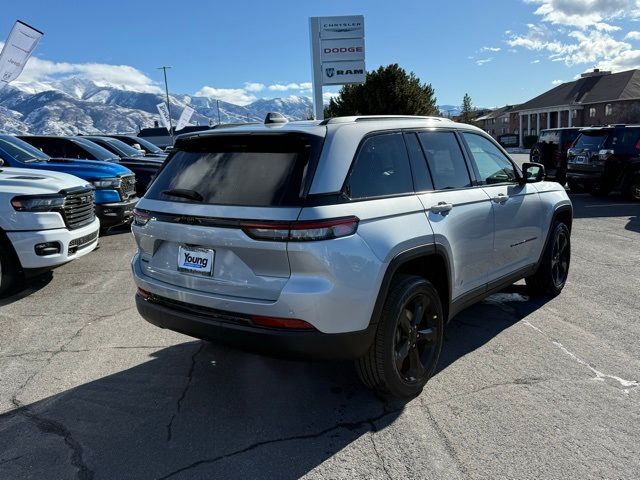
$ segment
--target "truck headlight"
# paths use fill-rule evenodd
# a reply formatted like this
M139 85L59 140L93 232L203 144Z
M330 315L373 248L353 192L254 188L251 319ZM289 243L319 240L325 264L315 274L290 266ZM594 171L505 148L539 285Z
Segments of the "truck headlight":
M112 189L119 188L121 184L121 178L108 178L106 179L95 180L91 182L97 189Z
M60 209L64 204L65 199L63 195L55 194L50 195L32 196L20 196L14 197L11 201L13 208L17 211L44 212Z

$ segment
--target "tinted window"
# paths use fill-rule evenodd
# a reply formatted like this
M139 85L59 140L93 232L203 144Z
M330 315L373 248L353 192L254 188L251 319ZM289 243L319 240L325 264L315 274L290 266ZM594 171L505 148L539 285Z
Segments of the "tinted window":
M509 182L515 182L517 178L515 172L513 165L500 150L491 141L480 135L469 133L462 133L472 155L472 160L478 169L480 180L488 184L493 184Z
M165 152L152 143L140 137L134 137L118 136L117 139L131 146L138 145L144 150L150 153L163 153Z
M44 137L24 137L24 140L51 157L56 158L64 158L64 151L61 145L57 142L50 138Z
M412 169L414 174L415 190L419 192L433 189L433 185L431 177L427 168L426 161L421 146L415 133L405 134L405 140L411 163Z
M199 138L182 144L159 174L146 196L151 199L178 202L192 202L225 205L264 206L300 206L305 177L310 163L321 143L314 137L294 135L243 136L237 135Z
M572 148L580 149L584 149L593 150L599 148L604 142L608 135L607 132L596 131L594 132L582 132L580 136L577 139Z
M347 193L350 198L365 198L413 192L413 186L407 151L402 134L394 133L395 134L376 135L365 140L359 150L348 182Z
M76 137L68 141L87 153L82 153L84 157L81 156L76 158L95 159L105 161L112 161L118 158L115 154L95 143L86 139L80 137ZM75 151L72 146L67 146L71 151Z
M634 149L640 137L640 130L635 128L626 128L612 131L607 140L604 146L613 148L618 147L625 150Z
M13 138L10 139L0 138L0 148L17 160L21 162L42 161L47 161L49 157L33 146L19 139ZM9 160L7 157L5 160Z
M461 188L471 186L471 181L467 167L458 142L453 132L444 132L431 131L427 132L420 132L418 136L427 160L433 181L435 189L439 189Z

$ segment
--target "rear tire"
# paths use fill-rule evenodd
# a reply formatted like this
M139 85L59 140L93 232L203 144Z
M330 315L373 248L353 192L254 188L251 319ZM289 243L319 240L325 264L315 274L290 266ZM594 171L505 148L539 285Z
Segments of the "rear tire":
M640 201L640 174L635 174L629 178L629 180L625 181L622 188L622 192L623 196L627 199L636 201Z
M373 342L368 351L356 361L356 367L359 377L365 385L381 394L401 398L410 398L419 394L428 380L435 372L442 347L444 323L442 304L437 291L430 282L421 277L412 275L399 275L393 281L386 299Z
M581 193L585 191L584 187L582 185L571 179L567 179L567 184L572 194L573 193Z
M13 251L0 240L0 296L14 286L18 277L18 268L15 262L15 256Z
M551 236L543 254L543 258L536 272L531 276L525 279L527 286L531 293L539 295L556 296L560 293L565 286L569 270L571 249L570 238L570 232L566 224L556 220L553 225Z

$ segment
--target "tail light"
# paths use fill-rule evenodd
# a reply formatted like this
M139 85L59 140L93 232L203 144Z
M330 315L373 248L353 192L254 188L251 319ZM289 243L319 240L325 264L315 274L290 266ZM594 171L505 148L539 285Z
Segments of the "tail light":
M241 224L242 230L250 237L257 240L276 241L313 241L333 239L348 236L354 234L357 230L359 219L354 216L315 221L287 222L283 223L275 222L247 222Z
M571 148L574 142L573 140L568 140L570 141L566 141L563 148L565 150L567 150Z
M598 153L599 160L604 161L606 161L610 156L614 154L614 150L608 149L601 149Z
M134 224L139 226L143 226L147 224L151 218L150 214L146 211L135 208L134 207L133 214L133 218Z

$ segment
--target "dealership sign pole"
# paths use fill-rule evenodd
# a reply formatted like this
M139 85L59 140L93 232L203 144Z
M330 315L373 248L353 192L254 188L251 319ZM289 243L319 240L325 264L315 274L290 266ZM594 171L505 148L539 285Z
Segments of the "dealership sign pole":
M10 82L17 78L23 70L25 65L43 34L43 33L28 25L21 21L17 20L14 25L0 54L0 90Z
M310 17L310 44L311 48L314 114L316 119L323 119L324 115L323 96L323 85L338 85L362 83L366 80L364 32L364 16L341 16L339 17Z

